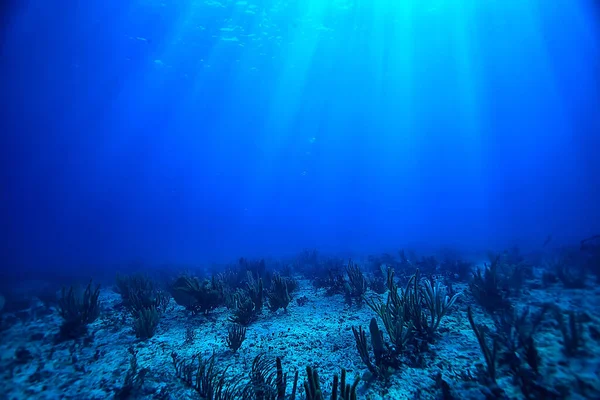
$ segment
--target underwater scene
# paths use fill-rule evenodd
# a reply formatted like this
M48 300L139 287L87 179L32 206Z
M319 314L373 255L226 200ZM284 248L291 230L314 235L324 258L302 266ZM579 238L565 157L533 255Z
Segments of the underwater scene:
M302 400L406 399L411 400L600 399L600 0L6 0L0 3L0 99L0 399Z

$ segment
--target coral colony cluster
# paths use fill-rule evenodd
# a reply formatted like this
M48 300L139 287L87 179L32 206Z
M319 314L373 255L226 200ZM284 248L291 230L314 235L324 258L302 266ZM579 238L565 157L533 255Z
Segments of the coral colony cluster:
M600 272L600 240L593 238L582 242L580 248L524 254L515 249L490 255L481 263L447 250L432 256L421 256L409 251L350 260L304 251L292 260L240 260L232 265L215 267L212 271L182 272L167 268L117 274L115 283L98 285L92 281L81 287L65 287L53 296L37 296L27 309L10 308L10 296L0 297L2 313L1 348L2 399L226 399L555 399L600 398L600 293L597 282Z

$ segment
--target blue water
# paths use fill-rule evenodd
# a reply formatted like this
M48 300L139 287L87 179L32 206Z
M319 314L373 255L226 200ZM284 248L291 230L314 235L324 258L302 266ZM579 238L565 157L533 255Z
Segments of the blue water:
M306 366L317 368L327 399L336 373L355 383L358 399L600 399L600 329L600 0L3 0L0 5L0 400L189 399L251 400L283 398L281 372L287 373L290 392L295 371L300 399L315 377ZM218 384L232 395L216 396Z
M599 18L597 1L308 0L304 1L45 1L7 2L2 33L2 261L4 265L37 266L105 265L139 260L145 262L209 263L247 257L290 255L309 247L332 253L370 253L411 246L430 250L447 246L470 250L500 249L509 246L536 247L550 234L555 244L577 242L600 228L600 101Z

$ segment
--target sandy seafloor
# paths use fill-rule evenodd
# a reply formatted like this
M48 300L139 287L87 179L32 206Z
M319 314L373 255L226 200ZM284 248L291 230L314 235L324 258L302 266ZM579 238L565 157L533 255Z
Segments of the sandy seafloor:
M32 309L18 315L3 315L4 321L13 321L9 328L0 333L0 399L77 399L86 400L111 398L122 385L130 365L128 347L136 348L139 367L148 369L143 388L131 398L152 399L196 399L201 398L176 377L171 355L174 351L184 358L199 353L206 357L214 353L219 368L228 367L228 376L242 375L247 378L254 357L261 353L282 358L284 369L292 376L296 368L300 371L298 399L304 398L302 384L306 378L305 367L309 365L317 367L325 394L328 400L333 375L346 367L350 378L369 375L358 354L351 328L361 326L368 330L368 323L375 313L368 307L347 306L342 295L326 297L323 290L315 290L308 280L299 279L300 287L286 313L281 310L273 314L265 308L259 319L248 327L246 341L235 355L226 345L229 310L220 307L208 316L192 315L172 300L161 320L155 336L146 341L137 340L131 328L131 318L125 309L116 307L121 301L120 296L107 287L101 291L102 312L100 317L90 325L87 339L56 344L54 340L62 319L55 310ZM484 362L482 353L466 316L467 305L472 303L476 321L493 327L492 322L466 294L455 304L455 310L442 321L436 340L426 358L426 368L412 368L405 366L393 373L388 382L362 380L358 387L358 399L431 399L442 398L435 379L439 372L452 388L452 394L458 399L484 399L486 391L478 382L463 379L468 375L475 376L477 370ZM547 317L535 337L542 360L541 374L553 387L565 385L572 388L571 399L600 397L600 344L588 328L600 326L600 289L595 285L583 290L566 290L558 285L545 289L526 289L518 304L531 306L533 310L544 302L551 302L563 308L585 313L589 320L584 331L585 347L581 354L568 359L562 352L562 338L553 318ZM500 369L498 383L509 398L524 398L512 378ZM194 343L185 342L187 326L194 327ZM295 300L305 295L309 301L301 307ZM468 285L456 285L455 290L466 291Z

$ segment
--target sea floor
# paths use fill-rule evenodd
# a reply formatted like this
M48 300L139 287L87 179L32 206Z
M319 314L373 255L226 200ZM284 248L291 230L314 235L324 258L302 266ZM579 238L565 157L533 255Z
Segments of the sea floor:
M254 357L262 353L271 358L280 357L290 383L295 370L299 370L299 393L296 398L304 398L302 385L306 378L306 366L317 367L323 391L328 399L333 375L345 368L351 381L358 376L363 378L358 387L358 399L442 399L439 376L448 383L455 399L483 399L491 393L475 379L485 364L480 347L467 319L467 306L472 304L476 321L480 324L494 326L469 296L461 296L451 313L444 318L421 368L402 367L391 374L387 381L369 380L369 374L358 353L351 327L362 326L366 331L375 313L365 305L347 305L342 295L327 297L323 290L316 290L308 280L298 279L299 287L287 311L270 312L265 309L258 320L248 327L245 341L235 354L226 345L229 310L220 307L207 316L191 314L171 300L154 336L146 341L135 339L130 315L120 306L121 298L110 288L101 289L102 314L89 328L89 334L82 339L57 343L55 339L62 319L56 310L34 306L25 313L3 315L5 328L0 334L0 399L77 399L88 400L113 398L123 386L133 352L137 356L138 369L147 369L141 389L125 398L155 399L199 399L199 395L176 376L172 355L173 351L185 359L200 354L203 358L215 354L216 368L227 369L227 376L248 378ZM600 289L595 284L588 289L566 290L558 286L526 290L518 301L521 307L530 306L533 310L548 302L583 313L586 317L583 352L567 358L563 353L563 339L553 319L547 317L535 337L541 357L541 375L554 387L568 387L571 393L567 398L600 398L600 343L594 327L600 327ZM509 399L524 398L513 377L499 370L497 383ZM468 285L456 285L455 290L466 291ZM296 301L304 296L309 300L302 306Z

